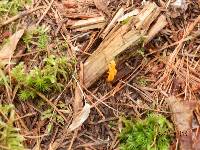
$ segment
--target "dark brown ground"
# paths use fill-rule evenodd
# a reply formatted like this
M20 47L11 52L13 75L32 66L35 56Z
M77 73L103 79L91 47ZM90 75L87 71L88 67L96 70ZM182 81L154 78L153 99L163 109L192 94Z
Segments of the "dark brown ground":
M167 17L168 24L148 45L144 47L144 56L139 54L130 58L122 63L117 64L117 69L119 73L112 84L106 82L106 74L90 88L84 91L86 95L86 99L91 105L98 100L104 101L91 109L89 117L77 131L70 133L65 133L64 129L70 125L73 115L74 84L69 85L58 100L64 102L67 106L70 112L66 117L68 120L62 125L54 124L53 130L50 135L44 136L47 125L52 120L40 120L41 110L36 110L37 101L30 101L22 102L18 100L17 96L12 98L19 118L29 114L31 115L21 119L16 125L21 129L21 133L26 137L25 143L29 149L51 149L50 146L56 141L63 139L63 143L58 146L58 150L75 149L83 149L87 150L91 149L104 150L117 149L119 141L118 135L122 125L118 117L124 115L128 117L139 118L145 117L145 114L149 112L155 112L163 114L170 120L171 113L165 101L166 98L174 95L181 98L186 101L196 100L199 104L200 74L199 57L200 41L199 36L183 42L182 39L185 39L184 35L188 30L189 25L194 24L200 14L200 2L197 0L191 0L187 1L187 8L183 9L177 9L170 5L166 8L167 1L163 0L152 0L158 5L163 8L163 12ZM104 15L108 22L117 9L123 6L128 7L141 8L141 0L133 0L133 5L126 0L110 0L109 6L101 7L105 0L99 0L100 7L90 0L82 0L78 2L70 0L67 1L55 0L47 13L44 17L39 25L49 26L49 30L48 35L52 38L47 50L41 53L35 52L33 47L32 52L25 52L26 56L21 55L20 61L24 61L27 66L30 66L30 60L35 60L37 65L48 53L58 54L63 53L58 50L52 51L57 46L56 38L62 42L66 42L70 47L63 52L70 57L74 54L78 61L84 61L88 56L84 50L93 34L97 34L100 30L93 30L85 32L78 32L66 27L77 20ZM45 10L41 10L21 18L5 26L0 28L0 42L13 33L12 27L16 26L16 31L23 26L27 26L35 25ZM182 43L180 50L176 57L175 61L171 64L172 71L165 73L169 66L168 61L174 50ZM1 103L8 103L7 93L4 87L0 87L1 94L0 95ZM199 22L195 26L189 34L191 36L200 35ZM40 1L36 1L33 7L42 6L48 7L49 0L44 0ZM60 93L56 95L47 95L48 100L55 104L55 100ZM198 111L199 107L194 112L198 126L200 117ZM21 41L18 45L17 50L21 50L26 49ZM74 47L78 47L79 51L74 51ZM92 54L93 49L87 52ZM79 70L79 62L76 68ZM86 32L86 36L82 36Z

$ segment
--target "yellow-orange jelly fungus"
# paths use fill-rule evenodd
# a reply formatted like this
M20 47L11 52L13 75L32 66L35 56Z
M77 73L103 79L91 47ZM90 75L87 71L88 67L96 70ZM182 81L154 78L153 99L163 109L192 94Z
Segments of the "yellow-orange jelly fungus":
M116 64L114 60L112 60L108 65L108 74L107 81L109 81L109 82L114 80L115 75L116 77L117 72L116 68Z

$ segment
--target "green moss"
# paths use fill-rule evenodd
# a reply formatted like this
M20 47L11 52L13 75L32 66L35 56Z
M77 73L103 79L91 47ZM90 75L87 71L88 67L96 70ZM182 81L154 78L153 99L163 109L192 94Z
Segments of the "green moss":
M26 4L30 4L31 2L31 0L1 0L0 3L0 15L6 14L11 15L16 15Z
M120 134L120 150L168 150L170 145L170 142L172 138L173 129L171 124L169 122L164 116L155 114L150 114L146 119L133 121L124 119L123 120L125 126Z
M47 44L48 44L48 40L49 40L48 36L46 32L43 28L38 28L37 33L38 31L39 36L38 34L38 48L42 49L46 48Z
M141 77L137 77L137 83L142 86L147 86L148 85L148 81L146 80L144 76L139 76Z
M20 86L19 93L19 98L22 100L34 99L36 95L34 91L31 90L31 88L35 89L37 91L47 94L53 91L53 92L57 91L61 91L64 86L64 84L68 82L73 72L75 64L73 61L69 60L65 57L61 57L57 58L53 55L52 55L42 61L44 61L44 66L42 67L35 67L29 71L25 71L25 66L22 62L14 68L12 69L11 74L12 76L17 82ZM29 88L26 87L31 87Z
M128 24L132 18L133 17L129 17L127 18L120 23L123 25Z
M15 116L14 106L12 105L0 105L0 110L2 114L0 117L0 130L1 128L0 135L0 149L5 150L23 150L25 149L23 145L24 138L23 136L19 134L19 129L15 127L14 128Z
M20 100L25 101L29 99L33 99L37 96L36 95L33 91L25 89L24 90L20 90L19 95Z
M137 54L143 56L141 57L145 57L145 49L143 48L141 48L137 50Z

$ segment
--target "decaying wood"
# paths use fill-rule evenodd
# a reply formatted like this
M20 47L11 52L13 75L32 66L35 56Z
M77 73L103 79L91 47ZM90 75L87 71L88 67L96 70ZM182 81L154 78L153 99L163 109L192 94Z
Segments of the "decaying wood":
M152 40L155 35L159 33L159 31L163 29L167 24L167 21L165 16L163 15L161 15L156 22L149 31L146 40L145 38L144 44L146 44L151 40Z
M129 21L129 23L116 25L112 31L107 35L103 41L92 55L88 58L84 64L84 84L87 88L88 87L94 83L103 73L105 73L108 68L108 64L117 56L123 52L128 48L136 45L140 43L144 36L148 36L148 31L149 29L151 31L149 35L153 37L148 37L148 39L152 39L155 34L159 32L161 28L158 28L158 31L154 31L155 29L152 31L149 28L151 24L157 19L160 13L160 8L154 3L150 3L149 1L144 7L139 13L139 14ZM162 18L158 20L162 20ZM161 27L163 28L164 25Z
M133 10L128 13L127 13L121 17L116 21L121 22L129 18L130 17L135 16L139 14L139 9L135 9Z

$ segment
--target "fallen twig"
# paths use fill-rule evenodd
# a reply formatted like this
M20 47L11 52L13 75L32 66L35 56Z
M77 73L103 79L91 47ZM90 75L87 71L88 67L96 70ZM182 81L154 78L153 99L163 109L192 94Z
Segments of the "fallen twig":
M43 7L38 7L36 8L32 8L34 9L24 11L20 13L15 16L12 17L6 21L2 23L0 23L0 28L16 20L28 15L40 9L45 8Z

